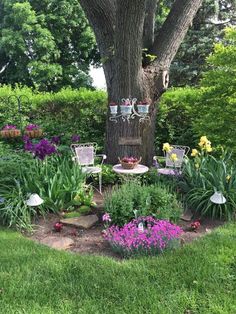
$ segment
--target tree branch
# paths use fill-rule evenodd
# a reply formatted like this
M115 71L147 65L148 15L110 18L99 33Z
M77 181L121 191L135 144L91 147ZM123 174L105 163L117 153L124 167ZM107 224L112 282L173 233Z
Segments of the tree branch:
M177 52L178 49L183 40L194 17L201 5L204 0L176 0L167 18L157 36L155 39L152 50L152 53L157 55L157 58L154 63L159 66L169 68L170 65Z
M145 13L145 17L143 33L143 48L145 48L149 49L152 47L154 40L154 35L155 21L155 17L157 6L157 2L158 4L159 0L147 0L146 5Z

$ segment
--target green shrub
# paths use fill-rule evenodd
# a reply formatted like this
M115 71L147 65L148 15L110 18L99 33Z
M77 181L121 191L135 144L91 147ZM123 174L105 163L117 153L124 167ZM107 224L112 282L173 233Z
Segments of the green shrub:
M181 205L177 200L175 194L171 193L169 189L163 186L159 185L153 185L149 186L137 184L137 182L129 182L118 187L114 187L110 193L106 193L105 197L104 206L106 212L109 213L112 219L112 223L118 225L123 225L131 220L137 216L143 216L152 215L157 218L162 219L168 219L175 222L178 220L181 213L183 209Z
M20 127L20 118L16 101L11 100L10 105L7 101L7 97L13 94L18 95L26 95L30 101L28 103L25 98L22 99L23 125L26 125L30 119L33 123L39 124L47 134L47 137L63 134L62 140L65 145L69 143L72 134L80 134L82 142L97 142L101 148L104 144L105 124L107 108L107 94L102 91L93 91L82 88L78 90L73 90L67 87L56 93L45 93L33 92L31 88L18 86L14 89L9 86L4 85L0 87L0 128L7 123L11 123Z
M155 140L156 148L159 153L162 153L162 144L166 142L182 145L193 146L195 142L196 136L192 124L194 117L192 113L192 107L194 103L196 103L201 95L201 91L197 89L188 87L184 88L173 88L164 93L161 99L159 106L159 110L157 116L157 121L156 136Z

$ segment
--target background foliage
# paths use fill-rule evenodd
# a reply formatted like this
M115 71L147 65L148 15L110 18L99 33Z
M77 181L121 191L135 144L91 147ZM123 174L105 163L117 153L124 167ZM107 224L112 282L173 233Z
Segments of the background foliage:
M230 148L235 152L236 148L235 144L236 138L235 122L236 88L236 28L227 28L223 42L215 44L214 51L207 59L209 70L204 73L199 88L192 88L188 87L184 88L171 89L164 94L161 100L157 120L158 125L156 139L156 146L159 147L162 142L168 142L193 146L199 136L206 135L211 139L215 147L219 145Z
M98 57L94 36L87 22L78 0L71 0L67 1L63 0L56 1L46 0L41 1L35 0L30 1L4 0L0 0L0 7L0 83L12 84L19 83L29 86L33 86L43 90L57 90L63 87L70 86L75 88L83 86L91 86L91 80L88 75L89 64L96 61Z
M16 102L7 103L7 97L12 94L19 95L26 95L29 99L29 104L23 98L22 110L24 114L24 124L27 124L29 120L34 123L39 124L43 129L47 136L63 135L61 138L63 143L67 143L72 134L79 134L82 142L97 142L100 147L104 145L105 123L107 106L106 105L106 93L102 91L93 91L85 89L75 90L68 88L63 89L59 92L55 93L46 93L33 92L30 88L17 86L15 89L5 85L0 87L0 128L7 123L16 124L19 128L19 116Z

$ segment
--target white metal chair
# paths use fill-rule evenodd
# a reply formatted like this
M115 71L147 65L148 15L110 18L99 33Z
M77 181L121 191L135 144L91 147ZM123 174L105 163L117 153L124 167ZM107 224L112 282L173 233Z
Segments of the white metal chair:
M172 148L170 152L164 153L165 159L165 168L158 168L157 170L159 174L168 175L181 175L182 171L181 170L183 164L184 158L188 153L190 149L188 146L176 145L170 145ZM155 163L158 163L158 157L154 155L153 159ZM172 154L176 154L177 160L175 161L173 161L172 156Z
M73 144L71 145L71 149L74 155L73 160L77 162L81 165L82 169L82 173L83 172L87 174L98 174L99 180L99 192L102 193L102 170L101 166L106 158L107 158L105 154L100 154L96 155L96 151L97 145L96 143L85 143L81 144ZM95 165L95 158L98 158L97 157L101 158L101 162L100 165Z

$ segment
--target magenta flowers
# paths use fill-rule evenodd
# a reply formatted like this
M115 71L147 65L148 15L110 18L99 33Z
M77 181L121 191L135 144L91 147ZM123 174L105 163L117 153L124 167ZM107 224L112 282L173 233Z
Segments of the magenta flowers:
M40 128L38 125L34 124L30 124L26 126L25 129L25 130L29 131L36 130Z
M150 216L145 217L140 217L131 221L131 222L127 224L122 227L118 227L113 225L104 232L104 237L110 244L115 251L125 256L140 255L154 255L158 254L162 252L166 249L173 247L178 241L183 231L180 227L169 222L164 220L158 220Z
M1 129L4 130L13 130L18 128L14 125L6 124L8 125L6 125Z

